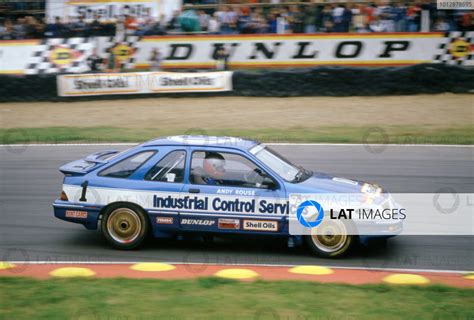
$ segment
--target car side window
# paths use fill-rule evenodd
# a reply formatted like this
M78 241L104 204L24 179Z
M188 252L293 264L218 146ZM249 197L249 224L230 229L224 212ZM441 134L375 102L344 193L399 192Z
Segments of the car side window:
M207 152L197 151L192 153L191 174L190 178L192 184L215 185L268 189L272 189L276 187L276 182L250 160L240 155L231 153L219 152Z
M168 154L157 163L153 167L145 176L145 180L164 182L178 183L182 183L184 179L184 173L186 153L187 152L179 150L181 151L173 151Z
M143 151L128 157L115 164L104 170L99 173L99 176L117 178L128 178L156 152L154 151Z

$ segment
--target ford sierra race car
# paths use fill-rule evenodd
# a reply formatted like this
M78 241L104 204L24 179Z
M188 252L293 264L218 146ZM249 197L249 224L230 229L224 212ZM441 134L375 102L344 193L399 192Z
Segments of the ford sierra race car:
M326 226L322 224L306 235L291 235L289 229L291 208L289 198L291 194L381 192L377 186L310 171L295 165L264 144L254 141L230 137L184 136L172 136L152 140L123 151L105 151L96 153L64 165L59 170L65 175L61 195L53 204L55 216L60 219L82 224L88 229L100 229L109 243L117 249L133 249L139 247L150 233L158 238L179 236L191 232L207 235L223 234L254 235L270 235L287 238L290 246L306 243L313 252L322 257L338 257L344 255L357 242L366 243L370 237L346 232L342 221L337 227L343 232L334 232L334 224ZM371 237L388 238L394 232ZM395 231L399 226L389 225L390 230Z

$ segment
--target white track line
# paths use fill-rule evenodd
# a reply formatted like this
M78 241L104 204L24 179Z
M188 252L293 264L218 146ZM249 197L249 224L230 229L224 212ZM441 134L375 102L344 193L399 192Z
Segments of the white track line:
M431 144L370 144L372 143L365 144L337 143L265 143L268 145L292 146L363 146L378 147L376 146L393 147L474 147L474 145L453 145Z
M113 261L109 262L99 261L89 261L85 262L77 261L5 261L14 264L29 264L33 265L58 264L85 265L125 265L141 263L160 263L176 265L197 265L201 266L206 265L213 266L217 265L228 266L237 266L260 267L287 267L304 266L308 264L268 264L236 263L210 263L188 262L163 262L139 261L121 262ZM458 270L447 270L425 269L401 268L389 268L367 267L334 266L328 265L317 265L333 269L358 270L381 271L410 272L437 273L446 273L467 274L474 273L474 271Z
M137 143L78 143L64 144L58 143L60 144L0 144L0 147L62 147L81 146L131 146L139 144Z
M361 144L339 143L266 143L266 145L283 146L349 146L353 146L388 147L441 147L470 148L474 147L474 145L453 145L431 144ZM61 147L84 146L132 146L140 144L138 143L90 143L50 144L0 144L0 147L5 147L9 148L14 147Z

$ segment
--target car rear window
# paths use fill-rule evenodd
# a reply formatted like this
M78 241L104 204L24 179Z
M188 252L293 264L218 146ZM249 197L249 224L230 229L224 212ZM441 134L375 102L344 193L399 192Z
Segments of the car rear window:
M154 151L143 151L128 157L113 165L100 172L98 176L117 178L128 178L156 152Z

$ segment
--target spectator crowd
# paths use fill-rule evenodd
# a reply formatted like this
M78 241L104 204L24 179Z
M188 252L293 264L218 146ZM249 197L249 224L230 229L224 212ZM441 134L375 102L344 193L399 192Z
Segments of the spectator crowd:
M474 31L474 11L458 10L436 10L436 5L430 2L416 3L392 2L394 3L381 5L361 3L334 4L278 5L267 7L238 6L224 5L211 9L204 9L187 4L179 11L174 12L168 19L163 15L158 18L139 18L129 15L119 16L105 22L98 17L88 20L83 17L52 18L48 21L45 17L31 15L3 18L0 22L0 40L8 40L53 37L77 37L135 35L158 35L188 33L228 34L297 33L340 32L402 32L435 31ZM422 15L429 17L424 28Z

